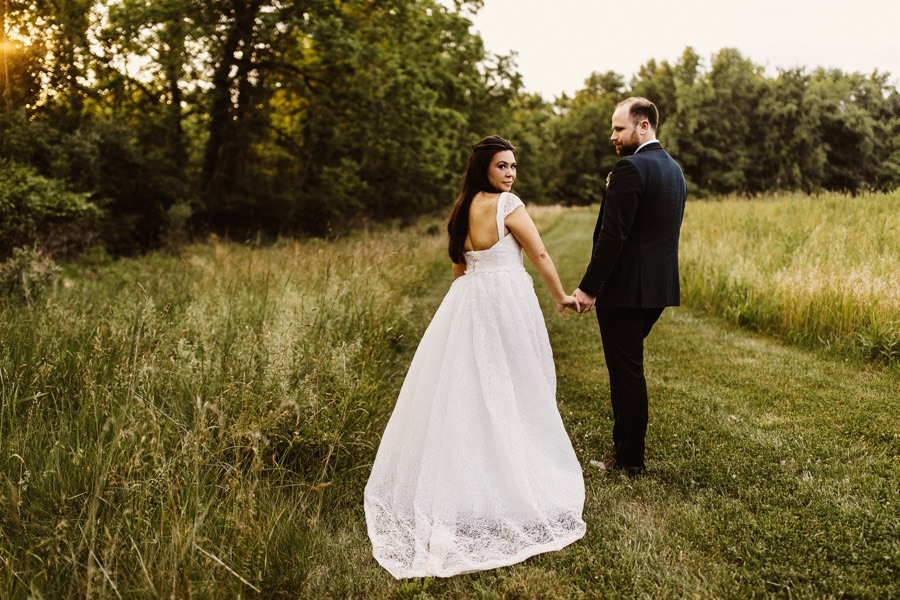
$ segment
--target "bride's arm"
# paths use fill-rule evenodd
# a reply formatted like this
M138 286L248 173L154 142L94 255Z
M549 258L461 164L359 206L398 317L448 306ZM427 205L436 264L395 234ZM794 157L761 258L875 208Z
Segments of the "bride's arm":
M457 279L465 274L466 266L465 264L452 263L452 268L453 272L454 280Z
M520 206L506 217L505 224L525 251L529 259L535 267L549 290L556 304L557 311L564 314L567 306L579 311L578 303L573 296L566 295L554 264L542 241L538 231L530 216L524 206Z

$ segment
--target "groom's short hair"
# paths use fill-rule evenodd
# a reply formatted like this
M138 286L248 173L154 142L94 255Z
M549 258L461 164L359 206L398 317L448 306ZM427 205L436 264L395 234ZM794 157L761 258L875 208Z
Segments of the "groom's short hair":
M625 105L629 105L629 115L635 125L642 120L647 119L653 132L657 130L659 119L659 115L658 110L654 103L647 99L642 97L629 97L618 104L617 108Z

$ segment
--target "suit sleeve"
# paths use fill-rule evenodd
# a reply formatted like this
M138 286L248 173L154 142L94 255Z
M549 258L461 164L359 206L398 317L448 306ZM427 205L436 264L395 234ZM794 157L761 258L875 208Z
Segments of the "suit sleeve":
M639 206L643 183L640 172L630 160L619 160L613 169L603 208L600 216L599 231L595 236L591 259L579 287L582 291L595 296L599 294L612 271L631 230Z

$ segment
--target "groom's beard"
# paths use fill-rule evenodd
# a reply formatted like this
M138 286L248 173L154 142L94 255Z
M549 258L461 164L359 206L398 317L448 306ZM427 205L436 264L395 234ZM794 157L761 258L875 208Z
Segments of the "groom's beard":
M640 143L637 136L633 136L626 142L616 145L616 152L618 156L629 156L634 154L637 149L640 145Z

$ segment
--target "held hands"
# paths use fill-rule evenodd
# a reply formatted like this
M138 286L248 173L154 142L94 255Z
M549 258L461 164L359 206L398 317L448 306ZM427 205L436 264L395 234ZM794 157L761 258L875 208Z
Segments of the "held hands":
M576 300L580 308L576 310L581 314L592 311L595 307L596 297L588 294L577 288L576 288L572 294L572 295Z
M587 294L579 289L577 289L570 295L564 296L560 301L556 303L556 311L568 318L570 315L566 309L570 309L580 314L592 311L595 307L596 297Z
M574 296L568 295L563 297L560 301L556 303L556 311L566 317L570 316L566 309L569 308L573 310L577 313L582 313L582 308L578 300Z

